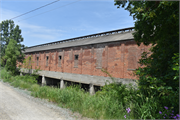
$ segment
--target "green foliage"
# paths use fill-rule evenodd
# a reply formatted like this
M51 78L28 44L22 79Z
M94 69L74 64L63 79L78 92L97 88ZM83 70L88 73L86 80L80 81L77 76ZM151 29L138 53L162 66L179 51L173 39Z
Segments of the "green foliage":
M30 76L33 76L37 79L39 76L38 71L40 71L40 66L37 68L36 66L34 70L32 70L32 63L33 65L34 61L32 61L32 56L29 56L23 60L23 65L24 71L27 70L25 71L29 70L28 71L32 71L32 73L30 72ZM20 65L20 67L21 67L21 66Z
M32 60L32 56L33 55L29 56L23 60L23 67L30 70L31 68L32 70L32 65L34 62Z
M149 96L154 93L161 101L161 106L165 106L174 107L175 112L178 112L179 108L178 109L179 103L179 52L178 54L174 54L174 58L173 56L172 59L173 63L168 69L172 70L166 75L159 78L148 76L144 73L146 72L142 72L144 69L149 70L146 68L139 68L137 71L137 75L139 75L139 86L140 92L144 94L145 96Z
M4 58L5 54L5 51L11 39L15 40L20 47L18 47L18 52L19 50L20 54L17 58L18 61L21 62L22 62L23 58L24 58L24 54L22 52L25 48L25 46L19 43L23 42L23 39L21 34L21 30L20 30L18 25L15 26L14 21L10 20L4 20L6 21L2 21L0 24L0 33L1 53L0 54L1 58L1 66L5 66L6 64L6 59Z
M0 77L5 80L10 78L12 76L9 74L8 73L5 69L1 68L0 69Z
M152 46L149 53L145 51L142 55L142 59L138 62L146 67L136 69L136 73L139 77L139 91L145 97L155 96L157 103L159 100L159 110L164 106L173 107L175 113L179 113L179 55L179 1L133 1L129 0L128 5L124 10L128 10L135 20L135 27L134 38L138 45L141 43L147 45L151 44ZM115 1L115 5L118 5L118 7L125 7L127 1Z
M5 52L5 54L4 58L6 59L6 63L5 68L7 71L12 71L10 72L14 75L17 71L16 67L17 61L18 56L20 55L20 50L19 52L20 45L18 44L17 43L15 40L11 39L9 43Z
M31 76L25 75L27 76L10 76L8 72L4 69L3 69L1 73L1 78L5 81L12 83L10 84L16 87L21 87L19 88L30 90L32 95L36 97L47 99L52 102L54 102L58 104L62 107L70 108L71 110L76 111L80 113L84 116L100 119L118 119L118 118L122 119L126 111L124 109L123 104L119 103L117 99L112 99L114 98L118 98L117 96L109 94L103 95L90 95L83 90L79 89L81 87L77 86L70 86L64 89L54 88L46 86L41 87L34 82L35 79ZM131 118L133 118L133 114L131 114Z
M29 90L31 91L31 95L44 99L48 99L50 101L58 104L59 106L69 108L73 111L79 112L80 113L84 116L97 119L124 119L125 114L126 115L126 119L156 119L163 118L165 113L169 116L170 116L169 110L174 110L173 108L169 108L168 110L164 109L161 104L162 100L155 93L148 97L147 97L136 89L135 89L130 85L124 85L120 83L118 84L113 83L108 85L103 86L101 91L99 91L94 95L93 96L81 89L80 90L80 86L70 86L64 89L55 88L47 86L41 86L37 85L34 77L26 75L27 76L11 76L5 69L1 69L1 77L3 81L10 82L13 86ZM130 109L130 112L127 112L127 108ZM159 110L160 111L164 114L159 114ZM177 56L173 58L175 60ZM176 64L173 68L178 65ZM171 117L166 117L166 118L170 118Z
M38 84L33 84L30 88L29 90L33 92L35 92L39 91L40 87Z
M24 88L22 86L26 85L27 84L31 86L32 85L37 84L37 82L36 77L27 75L23 76L18 76L20 75L14 76L12 76L9 71L5 71L7 70L3 68L1 68L0 76L1 80L2 78L4 82L8 82L12 83L12 85L16 87L20 86L20 88Z
M48 99L52 102L55 102L64 107L70 108L71 110L76 111L84 115L85 116L93 118L104 119L123 118L123 115L119 113L123 113L124 111L123 106L119 104L119 103L117 99L112 99L111 97L113 96L98 96L96 95L92 96L80 89L79 88L78 86L70 86L65 89L53 88L47 86L43 86L37 91L32 93L33 96Z
M136 89L131 86L133 85L128 85L120 83L112 83L108 85L106 83L106 85L102 87L102 91L98 91L96 94L96 95L101 96L111 96L112 99L117 99L119 102L120 104L121 102L124 107L127 107L132 100L133 102L133 97L136 91L134 90Z
M134 108L134 112L135 118L142 119L156 119L154 118L158 119L159 118L158 115L159 110L158 112L159 108L160 110L159 105L159 103L158 98L154 97L153 95L150 97L146 97L142 94L140 93L135 95L138 96L135 99L136 102L134 102L135 107Z

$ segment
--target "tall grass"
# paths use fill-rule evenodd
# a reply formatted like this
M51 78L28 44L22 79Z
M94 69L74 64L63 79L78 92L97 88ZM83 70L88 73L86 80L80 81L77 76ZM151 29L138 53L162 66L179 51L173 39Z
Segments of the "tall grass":
M124 85L120 83L118 84L113 83L105 86L93 96L81 89L80 90L80 86L70 86L64 89L54 88L47 86L39 86L36 82L34 77L26 75L27 76L10 76L8 72L3 69L1 69L1 78L2 78L4 82L8 82L12 85L16 87L18 87L22 89L26 89L30 91L32 96L47 99L52 102L57 103L59 106L69 108L73 111L79 112L80 113L84 116L92 118L101 119L156 119L161 118L163 117L159 115L159 111L163 111L162 106L159 106L159 102L158 97L154 96L149 97L151 98L145 97L139 93L137 89L134 88L129 85Z
M111 96L100 96L96 95L92 96L88 93L83 90L82 90L77 86L70 86L65 89L61 90L57 88L53 88L46 86L42 86L44 87L40 87L40 89L32 94L33 96L41 98L49 99L49 101L55 102L59 104L61 106L69 108L73 111L77 111L83 115L87 117L102 119L124 118L122 113L126 113L125 112L121 103L120 105L119 102L117 99L112 99Z
M36 83L37 83L35 79L35 77L27 75L23 76L18 76L20 75L14 76L13 76L8 72L4 69L2 67L0 70L0 74L1 80L2 78L4 82L9 82L12 86L22 88L20 89L25 89L34 91L34 86L38 86L39 87Z

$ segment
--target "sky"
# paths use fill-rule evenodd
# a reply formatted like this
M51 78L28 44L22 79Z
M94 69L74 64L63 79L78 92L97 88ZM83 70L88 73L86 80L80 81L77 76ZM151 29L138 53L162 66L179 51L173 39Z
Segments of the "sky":
M0 0L0 23L4 20L12 19L14 21L15 25L19 25L22 32L21 34L24 39L23 44L28 47L46 43L58 41L82 36L87 35L113 30L126 28L130 27L134 27L134 22L133 18L128 11L123 8L116 9L118 8L114 4L114 0L61 0L48 6L42 8L30 13L17 18L13 19L12 18L40 7L52 2L56 0Z

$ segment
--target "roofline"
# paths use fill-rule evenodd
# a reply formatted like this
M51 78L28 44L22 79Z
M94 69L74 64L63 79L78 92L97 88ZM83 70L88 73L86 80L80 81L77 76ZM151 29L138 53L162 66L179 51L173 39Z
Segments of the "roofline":
M130 28L126 28L114 30L104 32L92 34L78 37L68 39L52 42L46 43L33 46L27 47L26 49L35 47L46 46L48 45L60 43L73 40L74 41L75 40L88 38L93 37L102 36L103 35L115 33L124 32L127 30L131 31L135 28L133 27L128 27Z
M40 50L28 52L22 52L26 54L37 52L40 52L52 50L56 50L60 48L53 48L55 49L42 50L38 51ZM105 43L117 42L122 41L126 41L133 40L135 39L127 39L123 40L113 41L103 42L103 44ZM71 45L73 46L63 47L59 49L67 48L76 47L80 45ZM93 45L98 44L102 44L102 43L95 43L93 44L81 45L82 46Z

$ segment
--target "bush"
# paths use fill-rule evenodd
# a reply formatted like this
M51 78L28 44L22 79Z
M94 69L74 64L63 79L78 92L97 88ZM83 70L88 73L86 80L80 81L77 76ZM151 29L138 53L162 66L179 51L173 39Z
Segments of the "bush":
M107 84L100 89L102 90L97 92L93 96L81 89L80 90L80 86L69 86L64 89L54 88L47 86L39 86L36 82L34 77L26 75L24 76L9 76L9 73L1 70L1 77L3 77L4 81L9 82L14 86L24 89L30 90L32 96L47 99L52 102L56 103L62 107L70 108L72 111L76 111L80 113L84 116L99 119L125 119L123 118L130 119L157 119L166 117L167 118L174 118L178 116L171 116L167 112L162 103L162 98L157 95L158 91L153 91L154 89L147 88L144 86L148 84L142 85L142 80L140 81L141 85L139 90L134 88L131 84L127 85L121 83L115 84L117 83L112 83L108 85ZM176 114L176 112L173 108L167 107ZM169 115L170 116L165 116L165 114ZM172 104L174 103L170 103L166 105ZM158 85L157 83L153 85ZM178 98L173 98L176 100ZM170 100L169 98L166 100Z
M139 88L139 92L144 96L149 98L152 96L156 97L157 102L158 100L162 102L159 102L159 106L162 110L164 106L171 107L173 107L174 111L176 114L179 113L179 54L174 54L174 56L172 59L173 63L169 68L173 72L170 72L164 76L156 78L157 77L148 76L145 73L149 70L146 68L139 68L137 71L137 75L139 75L139 85L138 83ZM144 72L141 72L142 71Z
M0 71L0 76L3 80L4 82L8 82L8 80L12 77L9 72L8 72L3 68L1 68Z
M97 92L96 95L105 96L103 95L108 96L109 96L113 99L117 99L124 107L127 107L132 100L133 102L136 92L135 88L132 87L132 84L126 85L127 84L117 83L111 83L111 84L103 86L102 89L102 91Z
M31 86L29 90L33 92L35 92L39 91L40 87L38 84L35 84L31 85Z

